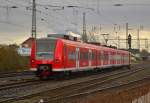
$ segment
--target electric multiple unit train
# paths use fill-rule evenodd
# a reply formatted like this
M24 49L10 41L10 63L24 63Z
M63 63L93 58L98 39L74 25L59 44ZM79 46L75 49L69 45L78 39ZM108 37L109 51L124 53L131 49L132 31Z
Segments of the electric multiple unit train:
M49 37L47 38L41 38L34 41L33 41L31 53L31 70L36 71L37 76L42 77L48 77L54 74L54 73L63 72L74 72L91 70L100 69L104 69L116 67L129 67L130 65L130 54L128 51L120 50L112 48L101 46L85 43L58 38Z

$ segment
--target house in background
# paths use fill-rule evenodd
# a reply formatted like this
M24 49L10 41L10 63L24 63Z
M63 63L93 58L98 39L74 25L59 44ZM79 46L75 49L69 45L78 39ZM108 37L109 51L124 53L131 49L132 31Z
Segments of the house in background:
M18 53L22 56L30 56L31 55L31 51L32 43L35 39L31 37L25 40L25 41L20 44L20 48L18 48Z
M24 48L31 48L32 47L32 43L35 39L31 37L25 40L25 41L21 43L21 47Z

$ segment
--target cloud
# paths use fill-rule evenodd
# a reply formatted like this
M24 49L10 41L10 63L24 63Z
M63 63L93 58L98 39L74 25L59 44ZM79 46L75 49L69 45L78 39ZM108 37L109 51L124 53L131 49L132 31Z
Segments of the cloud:
M64 6L64 10L55 10L53 9L58 9L58 7L56 8L51 6L46 6L49 9L45 9L45 6L42 6L37 5L37 31L38 37L48 36L47 35L47 34L52 33L59 33L64 34L66 31L71 30L78 33L82 33L83 12L86 12L86 22L88 27L87 31L91 30L92 26L100 26L101 24L102 31L101 29L101 33L109 33L111 38L115 38L115 32L113 31L114 25L115 24L120 25L121 29L118 33L120 37L125 38L125 24L127 21L133 30L131 32L135 38L136 36L136 29L137 29L139 25L143 25L145 31L141 31L141 38L142 38L146 37L150 39L149 37L149 33L150 23L148 22L150 17L149 10L150 10L150 6L143 5L145 4L149 4L149 0L100 0L100 2L97 2L97 0L36 0L38 5L39 4L43 5ZM1 5L5 6L7 8L1 8L0 6L0 43L19 43L26 38L30 37L31 31L31 22L32 18L31 10L27 10L26 6L27 7L30 7L32 5L30 1L32 0L1 0ZM68 8L65 6L70 6L79 6L84 8ZM117 3L123 4L123 6L117 7L112 5L116 4ZM10 7L15 5L19 7L15 9L11 8L8 9L7 6ZM88 9L85 8L93 8L94 10L95 11Z

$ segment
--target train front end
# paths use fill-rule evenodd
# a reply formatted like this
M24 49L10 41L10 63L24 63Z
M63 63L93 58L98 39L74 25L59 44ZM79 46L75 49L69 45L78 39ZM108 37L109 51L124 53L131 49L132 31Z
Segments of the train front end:
M57 45L57 41L59 41L55 38L46 38L42 39L37 39L37 40L33 42L31 53L31 57L30 61L31 65L31 70L36 72L36 75L41 78L46 78L52 75L53 75L52 69L55 61L55 50Z

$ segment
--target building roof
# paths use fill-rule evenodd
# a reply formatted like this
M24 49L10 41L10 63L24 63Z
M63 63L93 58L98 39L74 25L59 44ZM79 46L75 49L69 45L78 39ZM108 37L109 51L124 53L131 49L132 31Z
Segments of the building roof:
M29 38L22 42L21 45L22 47L31 48L32 44L32 43L35 39L31 37L29 37Z

